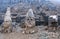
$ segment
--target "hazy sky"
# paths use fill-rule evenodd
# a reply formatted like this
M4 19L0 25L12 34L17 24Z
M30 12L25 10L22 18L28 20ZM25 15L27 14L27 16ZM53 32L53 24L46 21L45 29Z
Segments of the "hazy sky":
M55 4L60 4L60 0L49 0Z

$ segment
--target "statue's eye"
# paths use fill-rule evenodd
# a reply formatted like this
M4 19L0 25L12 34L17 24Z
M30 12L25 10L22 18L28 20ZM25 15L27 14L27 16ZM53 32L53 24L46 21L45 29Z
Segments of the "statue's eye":
M6 22L8 22L7 20Z
M31 18L31 20L32 20L32 19Z
M27 20L29 20L28 18Z

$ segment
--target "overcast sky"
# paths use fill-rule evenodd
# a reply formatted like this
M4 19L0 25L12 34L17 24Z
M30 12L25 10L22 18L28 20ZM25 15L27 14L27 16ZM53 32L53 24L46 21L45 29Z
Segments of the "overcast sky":
M50 0L51 2L57 5L59 5L60 4L60 0Z

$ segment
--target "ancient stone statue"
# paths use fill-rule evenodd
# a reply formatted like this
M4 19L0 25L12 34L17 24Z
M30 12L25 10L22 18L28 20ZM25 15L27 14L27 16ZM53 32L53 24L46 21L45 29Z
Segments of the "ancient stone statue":
M3 22L1 31L4 32L11 32L12 30L12 22L10 10L10 7L8 7L6 13L4 17L4 22Z
M35 27L35 18L33 12L32 8L31 10L30 8L28 12L27 11L26 17L24 23L24 28L23 33L33 33L37 31Z
M51 29L55 31L56 29L57 31L58 23L58 16L56 15L51 15L50 17L49 15L48 25L49 29Z

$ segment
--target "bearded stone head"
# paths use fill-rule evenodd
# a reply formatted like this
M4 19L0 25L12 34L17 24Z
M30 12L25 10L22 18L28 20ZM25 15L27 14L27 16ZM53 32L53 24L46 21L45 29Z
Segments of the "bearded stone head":
M32 8L31 10L30 8L28 12L27 11L25 22L26 26L31 27L35 26L35 18L33 12Z
M50 16L49 17L49 25L53 24L52 23L52 22L56 22L57 25L58 23L57 24L58 20L58 16L56 15L52 15Z

